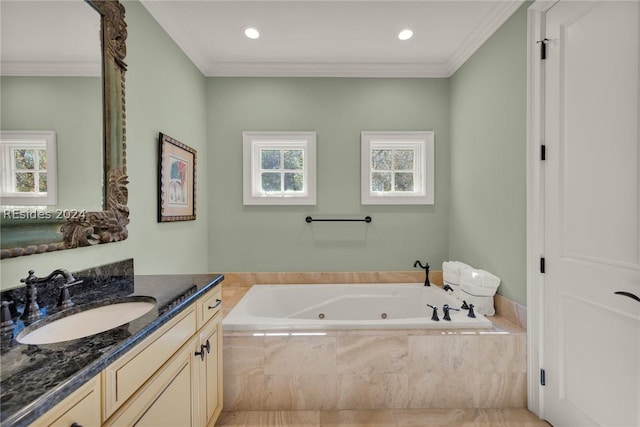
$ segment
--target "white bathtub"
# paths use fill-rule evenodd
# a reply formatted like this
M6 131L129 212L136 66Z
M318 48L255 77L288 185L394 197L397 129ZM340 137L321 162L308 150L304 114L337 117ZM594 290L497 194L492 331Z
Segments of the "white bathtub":
M467 317L467 310L450 311L451 321L443 320L443 307L446 303L453 308L459 308L462 303L437 286L426 287L422 284L327 284L317 285L301 284L289 285L254 285L223 320L223 330L354 329L397 329L422 328L426 329L491 328L492 322L476 312L476 318ZM438 307L439 321L431 320L433 310L427 304Z

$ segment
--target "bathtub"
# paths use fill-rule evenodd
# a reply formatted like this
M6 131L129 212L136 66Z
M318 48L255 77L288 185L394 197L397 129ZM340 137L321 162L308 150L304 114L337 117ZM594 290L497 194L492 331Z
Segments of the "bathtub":
M492 327L491 321L484 316L476 313L476 318L467 317L467 310L450 311L451 321L443 320L443 307L446 303L453 308L459 308L462 303L436 285L426 287L422 284L399 284L320 284L254 285L223 320L223 328L228 331L259 330L370 329L471 329ZM438 307L439 321L431 320L433 310L427 304Z

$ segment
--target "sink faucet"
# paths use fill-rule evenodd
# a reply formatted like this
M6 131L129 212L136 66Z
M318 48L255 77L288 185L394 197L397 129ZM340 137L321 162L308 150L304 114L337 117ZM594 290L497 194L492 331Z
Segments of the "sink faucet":
M77 280L67 269L55 269L52 273L45 277L40 278L35 276L34 270L29 270L28 276L20 281L26 284L27 290L26 292L27 300L24 311L21 318L30 322L36 320L42 316L37 300L37 285L41 283L45 283L58 276L63 276L65 283L59 288L61 290L57 306L63 309L72 307L74 304L71 299L68 289L69 286L75 285L83 282L83 280Z

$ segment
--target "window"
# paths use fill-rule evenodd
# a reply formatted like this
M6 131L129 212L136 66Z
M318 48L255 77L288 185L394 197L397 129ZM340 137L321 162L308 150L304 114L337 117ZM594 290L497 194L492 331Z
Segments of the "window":
M361 141L361 167L362 179L361 200L362 204L434 204L434 132L362 132Z
M315 177L315 154L316 136L315 132L243 132L243 152L244 164L243 201L245 205L266 205L270 204L289 205L312 205L316 204Z
M54 131L36 131L32 132L12 131L0 131L0 165L2 165L2 172L0 176L1 205L53 205L57 204L56 191L56 137Z

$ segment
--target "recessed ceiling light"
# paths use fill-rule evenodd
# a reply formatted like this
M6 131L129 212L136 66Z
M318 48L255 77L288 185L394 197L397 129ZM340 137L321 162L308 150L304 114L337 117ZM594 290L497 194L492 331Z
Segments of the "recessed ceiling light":
M260 33L258 29L254 27L246 27L244 31L245 36L250 39L257 39L260 37Z
M402 29L398 34L398 38L401 40L408 40L413 37L413 31L410 29Z

